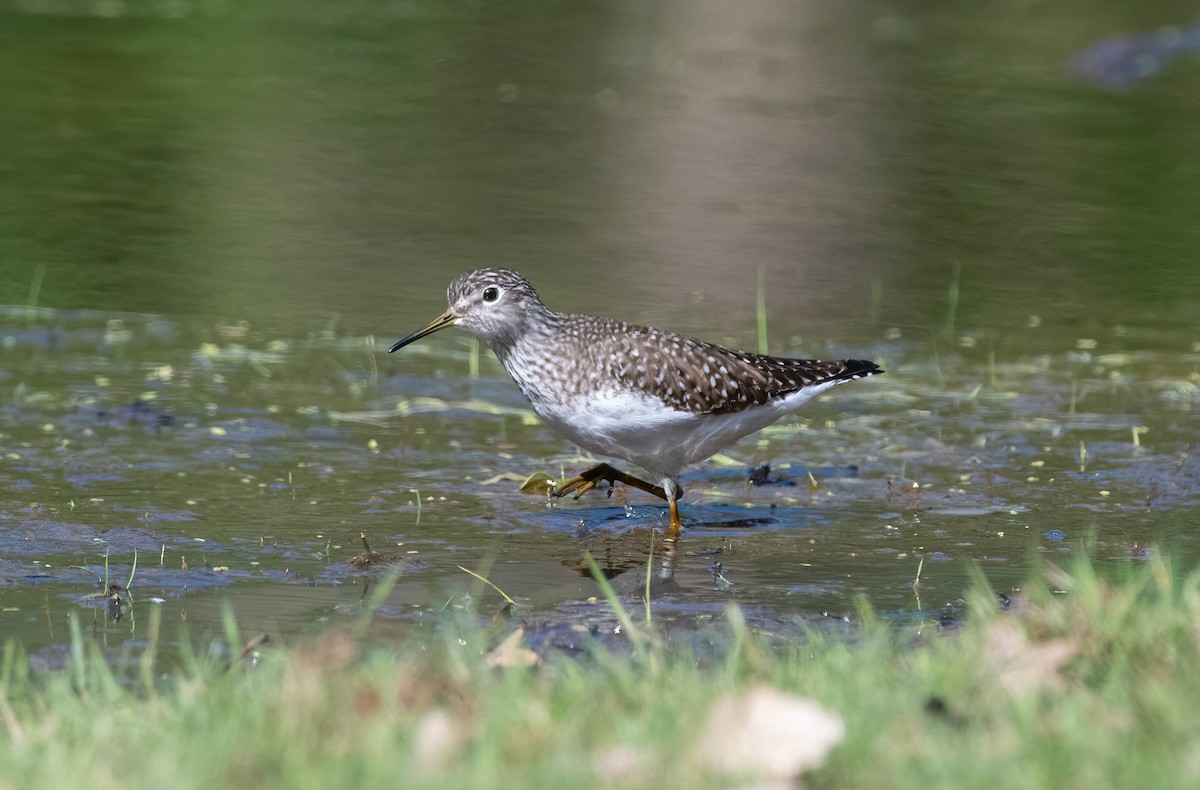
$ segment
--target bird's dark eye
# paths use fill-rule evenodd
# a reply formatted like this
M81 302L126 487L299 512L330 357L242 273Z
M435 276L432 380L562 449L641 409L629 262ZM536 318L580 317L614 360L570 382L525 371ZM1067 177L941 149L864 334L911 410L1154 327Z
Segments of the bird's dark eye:
M483 301L490 303L497 301L500 296L500 289L494 286L490 286L484 289L482 296Z

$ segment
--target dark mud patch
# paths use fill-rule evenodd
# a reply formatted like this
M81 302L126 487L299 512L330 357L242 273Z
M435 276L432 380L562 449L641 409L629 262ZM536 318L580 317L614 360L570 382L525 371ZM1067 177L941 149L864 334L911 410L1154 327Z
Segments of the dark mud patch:
M92 555L97 553L131 554L135 549L145 555L158 555L163 546L176 543L173 537L144 527L130 526L105 527L9 512L0 514L0 551L11 557L25 557L67 555L74 552Z

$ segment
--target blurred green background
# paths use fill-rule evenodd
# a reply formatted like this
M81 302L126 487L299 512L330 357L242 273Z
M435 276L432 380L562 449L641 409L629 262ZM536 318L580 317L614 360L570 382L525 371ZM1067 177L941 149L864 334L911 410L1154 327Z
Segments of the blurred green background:
M526 272L554 307L606 313L698 333L724 328L753 332L754 274L765 268L769 311L783 335L825 334L868 321L917 328L941 325L947 286L961 267L961 321L989 329L1029 318L1102 323L1194 315L1200 293L1200 104L1194 100L1200 57L1139 52L1109 59L1092 78L1072 73L1071 57L1105 39L1191 24L1194 4L1183 2L745 2L229 2L225 0L4 0L0 16L0 303L23 304L40 276L40 305L159 313L203 320L249 320L268 331L295 332L339 318L348 331L402 333L440 308L442 290L453 274L483 264L507 264ZM1143 80L1113 88L1104 78L1139 57L1157 68Z

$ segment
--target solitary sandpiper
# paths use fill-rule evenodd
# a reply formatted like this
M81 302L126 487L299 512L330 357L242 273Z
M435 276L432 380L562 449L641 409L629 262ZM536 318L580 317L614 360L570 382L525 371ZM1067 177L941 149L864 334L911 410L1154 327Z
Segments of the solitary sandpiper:
M854 359L826 361L772 357L730 349L673 333L590 315L556 313L545 306L530 283L513 270L485 267L459 276L448 286L448 309L429 324L392 345L390 353L447 326L460 325L488 345L520 388L536 414L563 435L596 454L628 460L658 477L659 486L602 463L556 487L554 496L581 495L603 481L622 482L667 500L671 514L666 538L677 540L681 530L678 508L680 471L793 411L823 391L844 382L883 372L874 362Z

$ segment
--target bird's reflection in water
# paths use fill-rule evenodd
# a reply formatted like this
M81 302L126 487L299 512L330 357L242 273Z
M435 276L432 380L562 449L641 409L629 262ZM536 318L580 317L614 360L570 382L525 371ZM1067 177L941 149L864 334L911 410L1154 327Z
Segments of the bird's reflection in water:
M590 531L582 530L569 556L562 559L562 564L586 577L593 577L592 563L605 580L611 581L631 571L641 570L639 577L643 579L647 563L652 562L651 592L661 592L666 584L671 589L679 589L674 580L675 560L679 547L678 542L664 540L660 530L639 528L623 532Z

